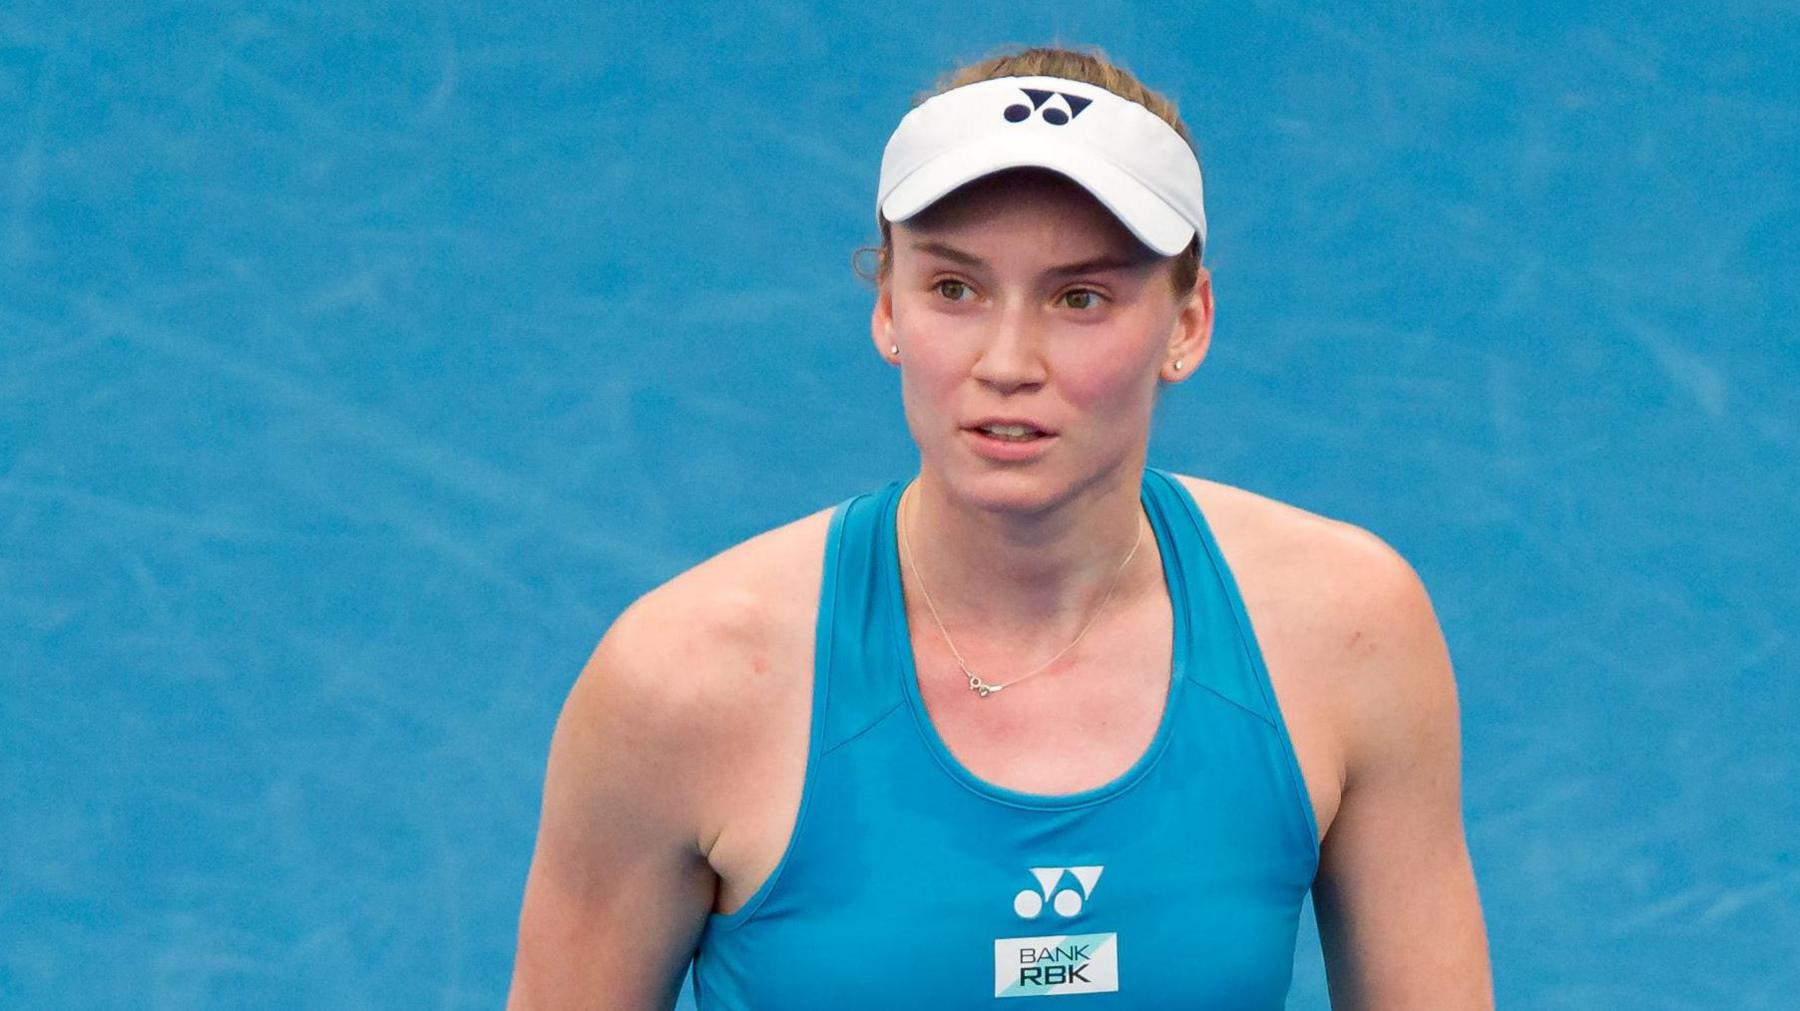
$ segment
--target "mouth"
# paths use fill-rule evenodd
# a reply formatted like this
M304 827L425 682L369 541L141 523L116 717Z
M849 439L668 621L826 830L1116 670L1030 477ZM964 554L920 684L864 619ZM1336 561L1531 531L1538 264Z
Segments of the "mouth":
M989 417L971 425L965 426L965 430L1002 441L1023 442L1052 437L1057 433L1043 428L1028 420L1016 418L999 418Z
M964 432L975 454L991 461L1002 462L1020 462L1034 459L1042 455L1057 438L1056 434L1033 430L1022 434L999 434L980 428L965 428Z
M1005 443L1021 444L1044 440L1053 437L1053 434L1026 427L1003 426L1001 427L980 427L965 429L970 433L988 440Z

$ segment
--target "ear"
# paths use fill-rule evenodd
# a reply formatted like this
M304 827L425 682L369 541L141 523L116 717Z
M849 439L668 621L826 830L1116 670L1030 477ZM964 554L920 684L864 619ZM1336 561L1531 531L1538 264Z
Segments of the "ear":
M1203 266L1199 268L1193 291L1180 305L1170 332L1170 339L1160 375L1165 382L1179 382L1191 376L1198 367L1209 349L1214 317L1214 307L1208 271ZM1176 360L1183 362L1180 371L1173 368Z
M885 361L894 362L896 356L889 350L896 342L893 336L893 324L891 290L888 283L878 283L875 302L871 314L871 338L878 352Z

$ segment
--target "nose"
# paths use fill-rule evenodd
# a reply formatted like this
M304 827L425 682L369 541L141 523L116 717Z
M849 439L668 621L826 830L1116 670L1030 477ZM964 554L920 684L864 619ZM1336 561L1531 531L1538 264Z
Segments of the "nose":
M985 341L971 373L977 380L1003 390L1042 383L1045 375L1041 344L1041 327L1033 308L1026 300L1010 299L1000 303L990 317L992 324L984 335Z

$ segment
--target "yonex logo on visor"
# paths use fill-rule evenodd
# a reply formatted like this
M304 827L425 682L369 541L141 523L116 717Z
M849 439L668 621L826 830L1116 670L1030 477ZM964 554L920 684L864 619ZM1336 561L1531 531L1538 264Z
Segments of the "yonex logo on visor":
M1038 110L1042 119L1053 125L1065 125L1093 103L1091 99L1063 92L1025 88L1021 90L1031 102L1031 107L1020 104L1009 105L1003 112L1004 119L1017 124L1029 118L1034 110ZM1053 106L1046 108L1045 104L1054 96L1062 98L1066 104L1067 111Z
M1193 149L1174 127L1138 103L1086 82L1054 77L1030 76L993 79L954 88L926 100L903 118L884 149L877 195L878 218L891 222L904 222L965 184L994 173L1016 168L1039 168L1058 173L1086 190L1149 249L1162 256L1175 256L1197 240L1203 247L1206 229L1201 171Z

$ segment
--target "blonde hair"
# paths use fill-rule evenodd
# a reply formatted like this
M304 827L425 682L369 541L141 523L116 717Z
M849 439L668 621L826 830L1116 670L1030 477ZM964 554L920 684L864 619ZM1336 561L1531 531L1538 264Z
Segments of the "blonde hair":
M934 89L914 97L914 107L943 92L978 82L1006 77L1037 76L1059 77L1095 85L1145 108L1166 122L1193 148L1192 137L1181 119L1174 102L1145 86L1128 70L1111 61L1097 46L1081 50L1058 47L1032 47L1001 53L955 69L941 77ZM874 255L876 262L872 270L856 262L857 273L874 283L883 284L891 272L892 254L891 226L884 216L880 221L881 245L859 249L856 256ZM1197 283L1200 256L1198 237L1173 260L1170 282L1178 298L1187 296Z

